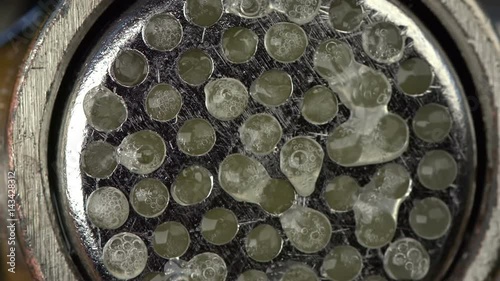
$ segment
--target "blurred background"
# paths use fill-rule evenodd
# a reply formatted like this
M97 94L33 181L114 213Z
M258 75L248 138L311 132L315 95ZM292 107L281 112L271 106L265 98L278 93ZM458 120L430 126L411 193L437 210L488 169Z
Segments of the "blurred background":
M9 106L16 82L29 48L40 29L60 0L0 0L0 156L0 173L5 173L6 169L5 144L4 134L6 126ZM28 281L32 280L25 264L22 259L22 253L18 250L16 257L16 274L7 273L7 264L6 259L7 253L6 236L5 227L0 228L0 280L5 281ZM491 19L500 35L500 0L477 0L483 5L484 9ZM5 210L0 210L0 225L4 225L5 217ZM1 195L5 196L5 191L0 191L0 200L5 200ZM5 184L0 184L0 188L4 188ZM75 1L91 1L89 0L72 0Z

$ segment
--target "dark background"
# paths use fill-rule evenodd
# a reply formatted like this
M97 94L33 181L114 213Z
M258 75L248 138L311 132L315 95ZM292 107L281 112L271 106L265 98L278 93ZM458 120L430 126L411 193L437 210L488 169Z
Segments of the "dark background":
M496 27L497 30L500 34L500 1L498 0L479 0L483 5L484 8L487 13L491 18L493 23Z

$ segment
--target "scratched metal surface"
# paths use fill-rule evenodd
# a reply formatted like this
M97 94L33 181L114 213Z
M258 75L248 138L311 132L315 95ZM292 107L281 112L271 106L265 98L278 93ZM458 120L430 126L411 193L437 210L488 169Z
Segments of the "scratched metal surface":
M267 29L274 23L287 20L284 15L274 13L260 20L249 20L225 13L218 24L206 30L189 24L182 14L183 1L150 0L137 3L111 25L80 68L72 71L80 71L66 108L55 109L65 114L58 151L60 205L69 242L78 260L92 280L114 280L103 267L101 258L102 248L108 239L115 234L125 231L137 234L145 241L149 251L147 271L161 271L166 261L152 252L150 237L155 227L162 222L170 220L181 221L190 231L192 243L188 253L181 258L186 261L198 253L209 251L222 255L230 271L227 280L235 280L239 273L251 268L265 270L273 263L257 263L248 258L242 245L245 236L255 224L268 223L281 230L278 218L269 216L256 205L238 203L224 193L216 181L214 190L208 200L196 206L182 207L172 201L164 214L156 219L144 219L132 211L126 223L116 231L101 230L92 226L86 217L84 208L88 195L98 187L115 186L126 193L143 177L130 172L120 165L110 179L98 181L82 174L79 165L80 152L87 143L97 140L104 140L116 146L129 134L144 129L154 130L164 138L167 144L167 159L160 169L148 176L160 179L170 186L181 169L192 164L202 164L216 176L219 163L230 153L245 152L237 134L238 127L251 113L268 112L277 117L284 129L283 138L278 148L288 139L300 135L313 136L323 147L328 133L349 118L349 110L341 104L339 115L329 125L313 126L300 117L299 105L302 95L312 86L326 83L312 70L312 59L315 49L321 41L331 37L343 40L352 46L357 61L383 71L392 82L397 65L387 66L374 63L361 49L360 32L348 35L335 32L328 24L324 14L303 27L310 38L310 44L304 57L296 63L286 65L274 61L266 54L262 39ZM394 162L401 163L410 171L414 180L412 196L401 205L398 221L398 230L395 238L412 237L422 242L431 255L431 270L426 280L433 280L453 256L462 224L474 192L473 186L475 162L473 132L468 109L460 85L442 52L427 32L419 29L420 24L409 14L385 0L366 0L367 16L362 27L382 16L407 28L407 35L413 38L413 42L409 42L404 57L423 56L434 66L439 86L434 88L430 94L417 98L405 96L394 87L389 110L402 116L409 124L417 109L423 104L435 102L447 105L453 113L454 126L451 136L442 143L435 145L424 143L411 134L409 150ZM191 87L183 84L175 73L176 59L184 50L199 47L207 51L214 60L216 67L212 78L229 77L240 79L247 87L266 69L277 68L285 70L294 78L295 88L293 97L286 105L273 109L268 109L251 100L247 112L232 122L220 122L211 117L205 109L203 87ZM321 196L325 181L337 175L351 175L364 185L381 165L353 168L342 168L326 157L314 195L299 202L323 212L330 218L334 231L331 242L326 249L314 255L305 255L296 250L287 242L278 258L274 262L293 260L308 263L318 272L323 256L336 245L348 244L357 247L364 257L363 273L358 279L370 274L383 274L382 257L385 250L367 250L358 244L354 235L355 222L353 213L331 214ZM101 83L124 98L129 111L129 118L122 128L115 132L106 134L95 131L86 124L82 104L86 91ZM450 206L454 219L450 235L431 242L419 238L409 229L408 214L414 200L436 195ZM429 191L419 184L415 175L419 159L428 151L437 148L452 152L459 165L459 176L456 188L441 192ZM162 11L169 11L179 19L184 27L184 38L180 46L172 52L162 53L148 49L142 40L141 28L148 16ZM200 158L189 157L180 152L175 145L176 132L184 121L193 117L200 117L210 120L217 132L217 144L209 154ZM236 213L241 223L239 234L229 245L213 246L203 240L197 228L203 214L211 207L228 207ZM183 94L184 105L176 122L162 123L151 120L146 114L142 104L149 89L159 81L171 83ZM249 27L260 36L259 48L255 58L247 64L235 65L228 63L221 57L219 44L222 30L235 25ZM133 88L126 88L114 83L107 73L108 67L119 50L124 48L137 49L146 55L150 64L150 72L145 82ZM264 164L272 177L284 178L279 169L279 152L267 156L255 158Z

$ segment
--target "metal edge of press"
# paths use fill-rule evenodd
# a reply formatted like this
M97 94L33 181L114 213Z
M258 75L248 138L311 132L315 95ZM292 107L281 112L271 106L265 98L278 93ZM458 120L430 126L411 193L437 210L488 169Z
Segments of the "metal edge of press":
M47 162L48 131L55 98L58 92L62 77L74 53L91 26L111 2L111 0L97 0L89 1L67 0L62 2L46 23L31 50L17 83L15 93L12 101L7 133L7 146L9 165L9 170L16 171L17 179L17 216L19 224L17 232L26 261L31 271L33 280L78 280L82 279L70 258L63 237L52 199L48 176L49 163Z
M472 105L475 115L480 114L481 128L477 130L477 139L484 144L482 158L477 159L480 166L478 170L477 181L482 190L482 194L478 194L475 202L474 211L469 221L466 235L462 242L459 255L454 262L446 277L447 280L482 281L495 280L499 273L498 268L500 249L500 194L499 190L500 178L500 117L499 113L500 103L500 45L498 37L489 19L476 1L472 0L423 0L445 28L455 43L473 81L465 81L474 84L475 93L469 93L469 101Z

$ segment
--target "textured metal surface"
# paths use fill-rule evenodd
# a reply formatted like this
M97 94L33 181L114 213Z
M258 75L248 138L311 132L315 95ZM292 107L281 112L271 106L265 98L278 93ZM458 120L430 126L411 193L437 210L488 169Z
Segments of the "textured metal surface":
M483 13L477 2L473 0L456 1L452 0L443 0L439 1L425 0L425 2L439 18L458 46L472 77L476 92L475 97L470 100L475 104L475 115L481 110L482 120L484 128L483 132L477 131L483 139L486 153L480 160L484 167L479 176L478 180L483 183L481 198L476 201L478 209L469 226L471 232L466 236L461 249L461 254L448 276L449 280L465 280L469 281L496 280L500 278L499 256L500 252L500 118L500 43L490 21ZM451 14L451 17L439 17L444 14Z
M102 247L111 236L121 231L128 231L139 235L149 246L151 232L161 222L169 220L181 221L190 231L193 244L183 259L188 260L197 253L212 251L222 256L231 270L227 280L234 280L240 272L252 268L266 270L271 263L260 264L249 260L242 245L244 237L255 224L266 222L281 230L278 219L269 216L257 206L235 202L231 197L223 192L218 184L208 200L201 204L187 208L172 203L160 218L147 220L132 213L125 225L116 231L99 230L88 223L84 208L87 196L98 187L112 185L127 193L141 177L120 166L110 179L97 181L81 174L79 164L80 151L92 140L104 140L117 146L126 135L144 129L156 130L166 141L168 149L166 162L160 169L148 176L161 179L170 186L181 169L192 164L205 165L213 174L217 174L218 165L229 153L244 152L237 136L238 127L251 113L268 112L276 116L284 128L284 136L279 146L292 137L302 135L311 136L324 145L327 133L349 118L349 111L342 106L338 117L326 127L311 126L299 117L300 98L310 87L325 83L312 70L311 63L315 48L324 40L333 37L346 41L354 49L356 60L383 71L391 79L396 67L374 64L361 50L360 33L346 35L333 32L322 16L304 27L310 38L310 45L304 57L296 64L282 65L270 59L262 45L262 39L266 30L274 23L287 20L284 16L273 14L260 20L244 20L232 15L225 15L217 25L205 30L187 23L182 13L183 1L166 1L152 0L139 3L129 9L116 24L112 25L89 56L75 85L66 113L65 121L61 132L59 174L63 212L71 243L93 280L108 280L112 278L102 266ZM396 91L389 105L389 111L398 113L406 120L410 120L421 105L431 102L438 102L448 106L453 113L454 127L450 138L438 145L429 145L412 136L409 151L396 161L406 166L413 175L414 181L412 197L405 202L400 211L396 238L416 237L409 228L407 218L413 200L433 196L441 197L450 207L454 218L454 226L447 237L431 242L421 240L430 252L433 266L427 280L431 280L446 270L444 264L454 257L462 226L466 223L474 190L474 175L475 163L473 131L461 88L448 61L428 32L422 30L416 19L385 0L367 0L364 5L378 11L378 15L405 27L413 42L406 50L405 56L421 55L434 66L440 87L435 87L430 94L418 98L408 97ZM177 58L183 51L196 47L204 48L217 63L213 78L230 77L240 79L248 87L264 69L277 68L286 70L294 79L296 89L290 103L275 109L266 109L253 101L244 116L230 122L219 122L209 115L205 108L202 87L189 87L182 83L175 72ZM333 237L329 246L318 254L305 256L288 244L276 261L296 260L308 263L318 271L323 257L333 246L348 244L357 246L364 257L363 276L374 273L383 273L380 255L385 251L367 250L357 244L354 234L354 218L352 213L331 214L321 198L324 182L334 176L349 174L365 185L380 165L355 168L343 168L326 159L314 195L301 203L327 213L334 227ZM119 131L107 134L96 132L86 125L82 102L87 91L102 83L124 98L129 111L129 118ZM439 193L427 191L416 181L415 172L418 161L426 151L438 148L446 149L452 153L459 163L460 176L454 189ZM161 11L170 11L183 23L185 38L177 50L165 53L149 50L142 40L141 30L147 18ZM218 136L216 147L206 156L198 158L187 157L178 150L175 144L175 134L184 121L193 117L204 117L215 125ZM171 83L181 91L185 103L177 122L163 123L153 121L145 114L142 104L149 89L158 82ZM197 228L203 213L214 207L227 207L237 214L242 226L235 240L226 246L212 246L202 239ZM232 65L221 59L219 43L223 29L236 25L245 26L255 31L261 39L256 58L244 65ZM108 69L118 51L125 48L134 48L144 53L150 62L150 72L145 82L133 88L120 87L108 76ZM257 157L273 177L283 177L278 166L278 152L266 157ZM148 270L161 271L166 261L154 254L150 248ZM372 20L375 12L371 11L365 25Z
M13 108L9 140L9 153L11 169L16 168L20 180L18 184L18 206L23 229L21 235L25 245L25 251L31 264L37 280L69 280L78 279L79 274L71 270L72 262L65 258L67 251L59 242L62 238L59 233L59 227L54 216L47 178L48 164L46 160L47 130L48 118L51 114L54 99L67 63L73 54L75 47L105 5L99 6L100 1L67 1L64 9L59 10L53 18L35 47L35 51L31 56L19 85L19 90ZM470 69L484 113L485 129L485 133L489 154L482 161L486 162L484 202L481 206L480 218L473 222L478 224L473 234L469 236L465 243L463 259L450 274L450 280L492 280L494 265L497 259L499 238L498 187L499 178L498 161L500 157L498 146L498 134L500 127L498 120L500 74L498 60L500 52L498 41L493 30L474 1L430 1L425 1L432 10L440 15L446 27L456 41L466 60L466 67ZM44 126L39 125L43 119Z
M90 26L111 1L67 1L62 4L43 29L28 58L27 64L17 85L17 93L12 102L10 125L8 135L9 170L16 171L17 185L18 237L24 249L24 256L32 272L33 280L78 280L80 275L70 259L58 221L58 217L53 204L51 191L48 180L48 170L52 164L47 162L48 130L54 102L63 76L70 59Z

